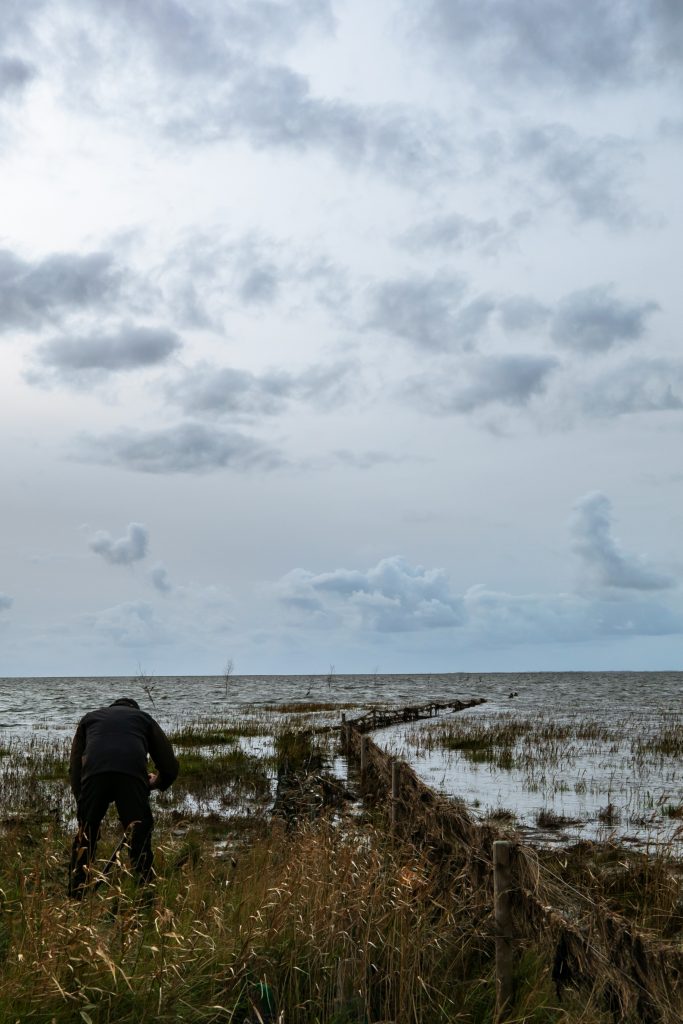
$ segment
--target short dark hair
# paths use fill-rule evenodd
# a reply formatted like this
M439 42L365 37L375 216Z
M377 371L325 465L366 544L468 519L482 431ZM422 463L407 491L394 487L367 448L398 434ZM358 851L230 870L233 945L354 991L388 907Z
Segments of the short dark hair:
M126 706L134 708L139 710L139 704L135 700L131 698L124 697L116 700L110 705L111 707L116 706Z

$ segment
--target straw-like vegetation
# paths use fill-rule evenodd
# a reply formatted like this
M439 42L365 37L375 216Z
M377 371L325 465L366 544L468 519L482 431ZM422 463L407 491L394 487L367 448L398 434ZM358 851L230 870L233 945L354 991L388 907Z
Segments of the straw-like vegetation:
M367 825L340 829L325 825L300 829L292 836L266 829L239 859L217 858L206 840L179 841L162 834L157 856L158 877L149 906L124 870L81 904L70 904L64 896L65 842L52 831L31 849L13 849L6 836L3 849L0 1021L77 1021L239 1021L278 1020L295 1022L428 1021L490 1021L493 1006L492 943L481 923L488 909L477 894L466 890L447 900L425 863L409 849L388 845L384 834ZM557 1004L541 961L531 952L520 968L527 981L523 1021L602 1020L602 1016L572 1016Z
M190 723L175 734L182 773L173 789L155 797L156 882L140 891L129 872L124 852L107 876L98 875L118 840L118 825L106 821L93 880L102 884L79 904L66 897L68 855L73 824L73 805L65 780L68 742L34 738L29 747L10 742L0 765L0 1024L34 1021L46 1024L161 1021L309 1024L457 1024L490 1024L495 1001L493 901L490 874L471 870L471 850L452 844L446 861L431 837L390 833L385 806L369 806L359 815L343 785L326 773L331 758L338 753L334 737L297 726L290 714L276 714L266 754L252 751L239 722ZM624 915L635 924L669 937L683 936L683 891L676 863L583 844L564 856L544 852L537 866L548 878L565 880L588 901ZM519 940L513 1021L537 1024L615 1024L602 984L576 990L566 985L560 999L551 978L553 951L539 938Z

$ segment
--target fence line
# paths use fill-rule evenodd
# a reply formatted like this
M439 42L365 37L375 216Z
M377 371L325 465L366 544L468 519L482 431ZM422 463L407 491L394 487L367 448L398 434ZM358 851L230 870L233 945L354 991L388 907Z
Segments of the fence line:
M501 954L497 964L511 963L511 947L523 938L548 939L554 952L552 974L559 999L566 987L594 989L598 982L616 1022L633 1016L644 1024L679 1024L683 1018L683 949L680 944L670 943L635 929L628 920L587 898L588 905L576 902L585 895L555 876L550 884L535 852L512 835L475 821L464 807L442 796L423 783L409 765L382 751L367 734L372 728L372 715L344 723L348 756L358 761L363 756L362 788L367 799L389 803L392 833L428 850L431 861L442 870L447 885L458 852L465 855L467 872L473 883L487 887L493 899L494 844L504 840L510 860L507 881L499 881L499 888L509 896L509 916L497 921L493 934ZM509 1002L511 991L503 976L510 966L497 972L499 1019L504 1019L504 1006ZM476 702L462 702L465 708Z

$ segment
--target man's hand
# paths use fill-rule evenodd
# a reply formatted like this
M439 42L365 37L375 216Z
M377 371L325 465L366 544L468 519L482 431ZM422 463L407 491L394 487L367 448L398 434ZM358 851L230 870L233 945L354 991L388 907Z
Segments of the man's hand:
M149 773L148 776L149 786L150 790L154 790L158 788L159 775L158 771L154 773Z

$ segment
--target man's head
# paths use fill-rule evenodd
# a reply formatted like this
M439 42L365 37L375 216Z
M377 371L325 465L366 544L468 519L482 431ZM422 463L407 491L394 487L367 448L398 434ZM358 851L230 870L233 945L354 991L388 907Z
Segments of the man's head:
M110 707L119 706L125 706L140 710L139 705L134 699L125 697L124 698L120 698L111 703Z

